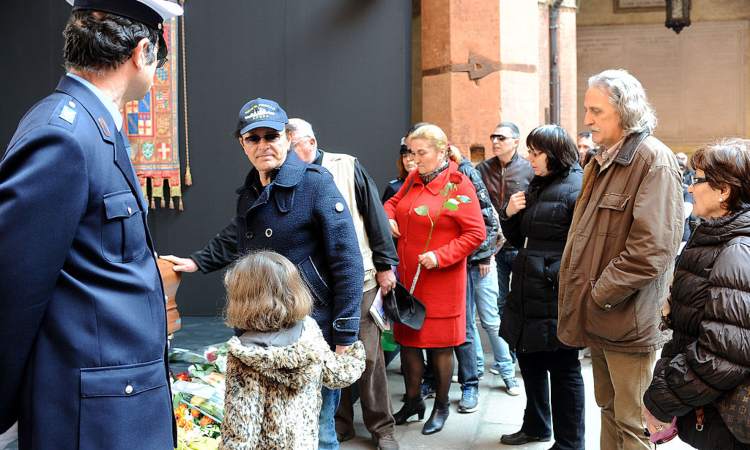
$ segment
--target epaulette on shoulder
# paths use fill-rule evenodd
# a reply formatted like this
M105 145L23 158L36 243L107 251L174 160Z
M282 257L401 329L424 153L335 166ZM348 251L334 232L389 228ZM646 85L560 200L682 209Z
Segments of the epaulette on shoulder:
M68 129L74 129L78 119L78 117L82 111L82 107L78 104L76 100L71 97L66 95L59 102L51 114L49 124Z

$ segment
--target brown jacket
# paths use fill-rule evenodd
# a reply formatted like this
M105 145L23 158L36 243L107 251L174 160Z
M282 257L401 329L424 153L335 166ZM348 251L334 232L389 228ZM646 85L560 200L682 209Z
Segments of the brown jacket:
M669 148L646 132L628 136L611 164L603 170L595 158L586 165L581 193L575 208L559 273L558 338L565 344L576 347L587 346L627 352L644 352L659 348L663 342L658 327L661 306L667 295L676 253L682 236L683 217L682 179L676 159Z

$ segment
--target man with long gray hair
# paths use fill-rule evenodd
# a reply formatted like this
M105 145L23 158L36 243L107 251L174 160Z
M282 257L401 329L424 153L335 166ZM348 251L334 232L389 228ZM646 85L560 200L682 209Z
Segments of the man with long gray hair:
M650 445L643 432L644 424L641 412L643 395L651 377L657 349L662 345L659 323L661 307L667 296L673 266L683 229L683 207L680 170L672 151L652 135L657 121L641 83L625 70L606 70L589 78L584 100L584 124L591 130L593 139L601 148L586 167L581 194L576 205L560 268L558 337L563 343L575 347L591 347L596 402L601 408L600 449L648 449Z

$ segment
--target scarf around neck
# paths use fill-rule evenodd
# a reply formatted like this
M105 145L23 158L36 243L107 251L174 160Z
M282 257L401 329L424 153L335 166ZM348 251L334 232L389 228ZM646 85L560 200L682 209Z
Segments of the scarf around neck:
M433 180L441 173L448 168L449 164L447 159L436 169L428 173L424 174L419 174L420 178L425 186Z

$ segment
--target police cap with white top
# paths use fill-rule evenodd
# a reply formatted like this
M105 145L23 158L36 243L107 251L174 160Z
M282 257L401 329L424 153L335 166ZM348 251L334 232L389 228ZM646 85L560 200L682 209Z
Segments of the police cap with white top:
M66 0L69 4L73 5L73 11L82 10L91 10L100 11L128 18L135 21L142 23L153 29L161 30L163 21L168 20L172 18L183 14L183 7L173 1L165 0Z

